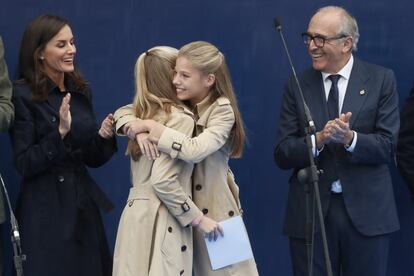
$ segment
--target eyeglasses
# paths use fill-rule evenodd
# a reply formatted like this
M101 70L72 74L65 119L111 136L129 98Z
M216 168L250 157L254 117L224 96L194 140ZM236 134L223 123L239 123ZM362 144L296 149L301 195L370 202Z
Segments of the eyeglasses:
M305 45L309 46L312 40L317 48L323 48L325 44L325 42L335 40L341 39L347 37L348 37L348 35L342 34L336 36L330 37L328 37L320 35L314 35L314 36L306 32L301 34L303 40L305 44Z

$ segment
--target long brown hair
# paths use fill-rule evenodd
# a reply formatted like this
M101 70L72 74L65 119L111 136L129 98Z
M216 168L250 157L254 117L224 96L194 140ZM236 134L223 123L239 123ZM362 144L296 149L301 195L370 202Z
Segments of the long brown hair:
M136 93L134 98L133 105L136 116L141 119L153 119L162 122L168 121L168 117L171 112L171 107L174 106L178 107L183 105L177 98L174 87L172 83L172 76L177 56L178 50L174 48L166 46L157 46L140 55L135 65L135 89ZM128 141L127 154L130 154L133 159L137 160L141 153L138 145L136 141Z
M230 73L223 54L212 44L204 41L196 41L185 45L179 50L178 57L184 57L188 59L192 65L204 75L213 74L215 75L215 83L211 86L210 91L211 95L210 99L212 103L221 96L228 98L233 109L235 117L235 123L232 129L230 140L231 151L230 152L230 157L237 158L241 157L243 151L245 136L244 125L238 106L234 90L232 85Z
M41 101L47 99L49 78L43 70L42 60L40 58L40 54L45 48L47 44L64 26L69 25L68 20L54 15L41 15L33 20L28 26L25 31L22 38L19 56L19 78L18 83L27 83L31 88L33 99L37 101ZM75 85L75 88L81 91L85 88L86 82L75 67L74 71L69 73L65 73L65 77L68 75Z

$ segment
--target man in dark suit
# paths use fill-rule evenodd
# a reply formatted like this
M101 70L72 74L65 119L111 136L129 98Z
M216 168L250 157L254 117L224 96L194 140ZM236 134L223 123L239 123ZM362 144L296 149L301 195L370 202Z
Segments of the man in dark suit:
M315 122L316 133L312 138L314 156L317 160L318 168L324 171L319 180L321 200L325 221L329 251L334 275L351 276L377 276L386 275L387 258L390 233L400 229L394 200L392 184L388 165L391 161L396 144L399 125L398 100L394 76L391 70L361 61L353 57L352 52L356 50L359 35L356 21L344 8L329 6L318 10L311 19L307 32L302 35L312 61L312 67L299 75L305 98ZM284 232L289 238L294 275L308 275L307 260L307 251L305 243L305 197L304 186L297 180L297 171L310 165L305 138L305 130L306 123L303 106L295 80L291 78L286 85L281 110L277 144L274 153L276 164L283 169L294 169L289 182L289 193L284 225ZM315 248L313 275L327 275L320 232L317 228L314 244Z
M4 58L4 48L2 39L0 36L0 132L3 132L7 130L11 124L14 116L14 111L13 106L11 102L12 86L10 81L8 75L7 67ZM0 187L0 223L3 223L5 219L5 215L3 195L3 189L4 188ZM2 275L3 268L2 249L1 242L0 244L0 275Z

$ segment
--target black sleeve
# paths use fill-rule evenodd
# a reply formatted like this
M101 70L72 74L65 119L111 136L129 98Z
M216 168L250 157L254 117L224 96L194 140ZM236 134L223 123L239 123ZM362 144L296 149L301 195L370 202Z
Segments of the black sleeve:
M15 119L14 124L10 131L11 140L13 148L16 167L20 174L24 177L35 175L48 169L57 161L63 159L67 153L67 149L63 140L62 140L57 128L52 130L50 133L40 138L36 136L36 127L33 114L29 107L33 102L26 98L18 96L19 97L13 97L13 103L15 106Z

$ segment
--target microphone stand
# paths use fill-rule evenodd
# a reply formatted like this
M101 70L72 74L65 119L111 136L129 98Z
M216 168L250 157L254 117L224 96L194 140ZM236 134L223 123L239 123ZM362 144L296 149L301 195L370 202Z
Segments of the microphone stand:
M311 219L310 214L310 198L309 200L310 189L308 185L309 182L313 183L314 194L317 207L323 244L324 254L327 273L328 276L332 276L333 275L328 248L326 234L325 226L321 203L319 188L319 173L321 173L317 168L312 150L313 149L311 136L316 134L315 125L309 109L307 105L294 67L282 32L282 28L280 22L277 18L274 18L274 26L279 33L295 79L304 108L306 120L305 134L306 136L306 142L308 149L308 153L310 164L309 170L310 170L310 182L307 178L305 186L306 216L306 240L308 255L308 271L310 276L312 276L312 258L311 258L313 251L313 238L314 220Z
M23 263L26 259L26 254L25 256L22 252L18 224L13 211L11 205L7 190L2 177L0 173L0 178L4 192L5 192L5 197L7 201L10 212L10 221L12 229L11 238L11 239L13 246L14 251L14 255L13 259L16 272L16 276L23 276Z

